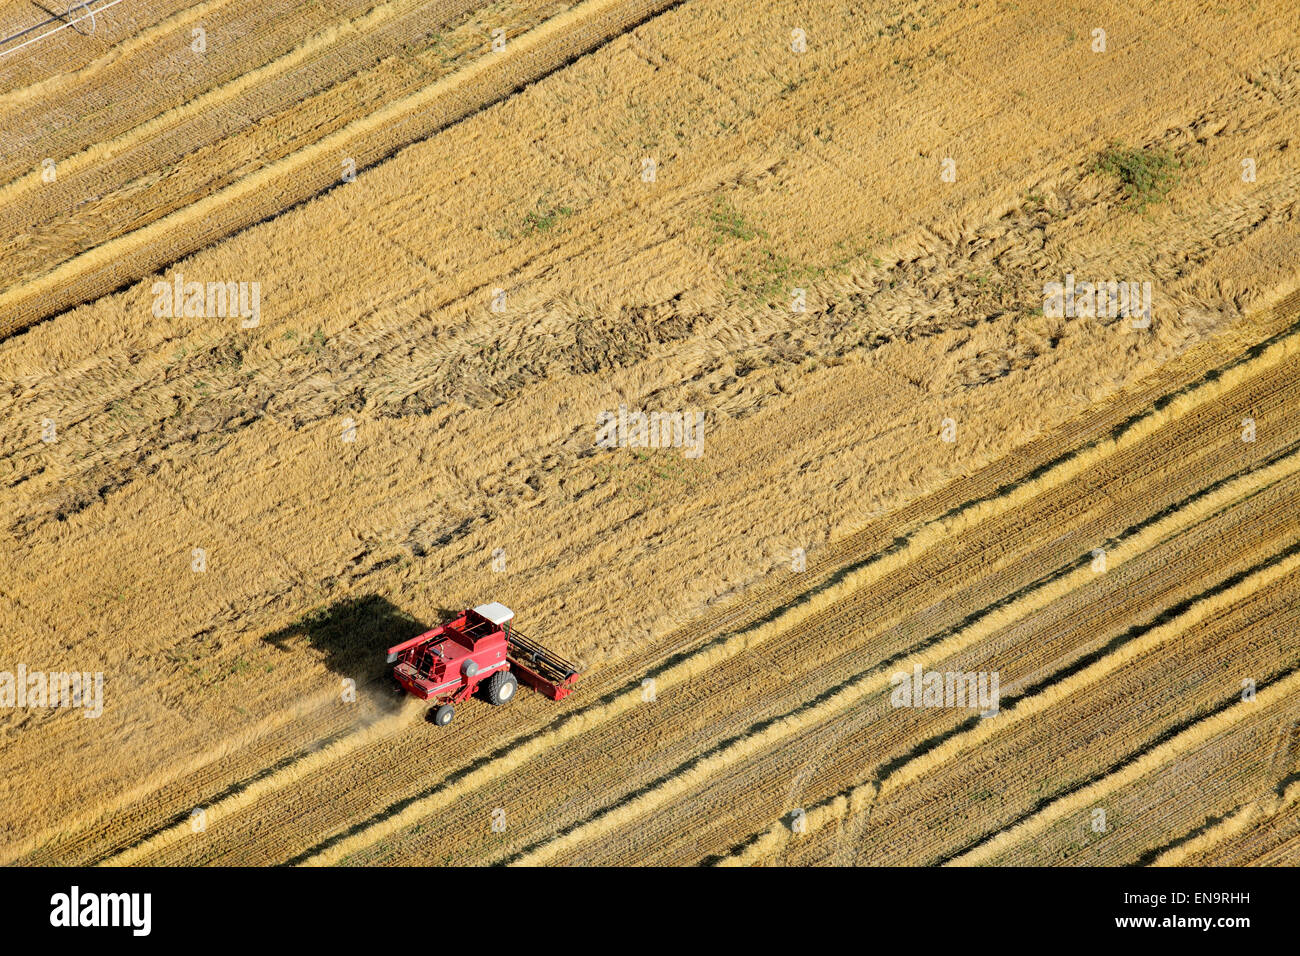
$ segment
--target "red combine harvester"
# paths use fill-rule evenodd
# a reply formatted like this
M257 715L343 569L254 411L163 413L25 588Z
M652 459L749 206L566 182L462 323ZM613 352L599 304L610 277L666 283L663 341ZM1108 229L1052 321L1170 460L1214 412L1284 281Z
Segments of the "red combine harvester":
M484 681L489 702L501 706L513 700L520 680L555 701L569 695L578 676L575 666L519 633L510 624L515 614L501 603L492 602L465 611L455 619L389 649L387 661L396 665L392 673L400 686L419 699L438 702L433 721L442 727L450 723L454 715L453 704L468 699Z

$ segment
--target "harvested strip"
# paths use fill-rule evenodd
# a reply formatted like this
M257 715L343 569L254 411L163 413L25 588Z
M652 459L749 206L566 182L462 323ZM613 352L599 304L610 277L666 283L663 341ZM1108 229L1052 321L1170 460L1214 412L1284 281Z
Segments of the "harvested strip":
M838 821L870 807L877 794L886 795L961 751L979 744L1013 721L1039 713L1063 696L1124 665L1164 640L1300 566L1300 555L1261 571L1227 591L1195 607L1193 616L1183 615L1056 686L1015 707L1006 720L980 722L972 731L950 739L918 759L911 760L887 777L879 789L873 780L851 787L844 803L819 809L816 818L810 810L805 820L810 833L823 823ZM1196 522L1249 492L1295 472L1300 461L1300 454L1294 453L1259 473L1240 477L1194 507L1172 513L1111 552L1117 561L1127 561L1163 540L1179 526ZM974 635L976 640L1059 599L1096 575L1087 566L1030 593L1026 598L997 612L992 621ZM750 865L780 850L793 834L780 820L744 849L726 858L729 865ZM968 639L953 647L955 652L974 642Z
M147 28L127 37L84 66L65 73L56 73L36 82L0 94L0 109L16 104L21 105L28 100L92 78L104 68L124 56L128 56L146 47L162 36L184 27L226 5L231 0L202 0L202 2L185 8Z
M1300 689L1300 670L1260 691L1253 702L1239 702L1226 710L1207 718L1146 754L1129 766L1053 803L1025 821L999 833L979 846L951 861L949 865L962 866L981 865L1015 844L1040 832L1064 816L1096 802L1100 798L1158 768L1217 734L1227 731L1243 720L1270 706L1285 702Z
M864 677L816 707L776 722L765 730L734 745L689 771L621 807L544 845L519 861L525 864L541 864L576 843L593 838L706 781L712 773L820 722L872 693L882 691L890 683L889 674L882 672ZM914 778L927 767L984 740L1013 721L1042 711L1066 695L1098 680L1146 651L1288 572L1300 568L1300 555L1296 555L1197 605L1192 610L1029 701L1016 707L1006 721L984 721L969 733L953 739L909 765L897 777L886 780L886 792ZM929 666L983 639L986 635L1034 609L1012 605L938 646L935 650L899 665L897 670L908 671L910 665ZM840 819L854 807L867 807L876 795L875 784L868 784L822 816L822 821ZM780 844L768 833L755 846L767 850ZM740 864L752 862L754 858L744 854L735 861Z
M318 767L330 764L377 740L391 735L395 729L411 723L423 710L412 700L405 700L402 712L380 720L370 726L302 759L280 773L256 782L247 788L205 809L211 821L234 813ZM163 848L184 838L192 833L188 820L173 826L105 861L103 865L125 866L134 864Z
M124 793L106 810L84 815L73 825L55 828L27 841L26 855L12 861L24 865L92 865L172 826L184 813L197 806L207 806L331 744L357 729L355 718L340 709L338 692L328 689L304 704L274 712L254 727L234 737L228 744L208 751L193 760L170 768Z
M1191 857L1202 854L1223 842L1239 836L1255 827L1263 820L1273 817L1300 802L1300 781L1296 781L1286 788L1281 795L1273 794L1263 800L1255 801L1240 808L1228 817L1195 838L1165 851L1150 864L1161 867L1182 865Z
M1021 821L1060 798L1109 775L1208 716L1229 707L1239 692L1232 671L1263 675L1262 686L1292 671L1297 661L1281 635L1294 630L1298 617L1287 599L1300 578L1293 572L1149 652L1137 661L1038 716L1013 725L993 739L876 802L860 826L827 829L791 843L787 854L776 858L784 865L817 864L841 852L857 865L942 862L972 848L991 833ZM1063 862L1120 865L1142 863L1143 852L1189 830L1190 822L1165 821L1165 806L1186 821L1201 819L1198 801L1186 792L1198 780L1216 790L1220 814L1261 793L1272 768L1253 768L1243 791L1223 792L1228 768L1201 762L1207 753L1256 753L1278 718L1275 713L1221 737L1106 799L1111 825L1107 835L1091 834L1087 817L1067 816L1051 829L1000 858L997 863L1051 865ZM1020 700L1062 681L1103 656L1105 650L1040 680L1023 683L1027 657L1005 668L1003 678L1024 688ZM819 792L832 790L855 769L853 755L865 752L859 731L846 758L836 760ZM1127 628L1105 647L1118 648L1172 617L1150 618L1143 629ZM909 753L918 755L978 722L972 719L916 745ZM981 653L956 669L976 669L1004 659L999 649ZM893 764L878 759L858 762L878 764L884 777ZM1198 530L1186 535L1188 541L1208 538ZM925 847L919 859L908 848ZM1161 560L1153 553L1144 565ZM1206 558L1221 548L1209 547Z
M307 39L282 56L203 93L186 103L159 114L111 139L88 146L80 152L64 158L59 164L60 175L68 175L100 164L146 139L198 113L209 111L282 74L340 43L348 42L357 35L376 28L407 10L417 0L390 0L372 7L360 16L340 24L335 24ZM37 169L0 187L0 204L10 203L24 190L41 187L41 170Z

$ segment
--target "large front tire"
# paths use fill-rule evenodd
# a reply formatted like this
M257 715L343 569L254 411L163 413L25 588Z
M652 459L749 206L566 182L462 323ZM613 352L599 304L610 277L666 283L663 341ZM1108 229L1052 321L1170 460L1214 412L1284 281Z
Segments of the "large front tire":
M488 701L492 704L498 706L502 706L513 700L516 695L518 682L514 675L508 671L503 670L496 673L489 680L487 690Z

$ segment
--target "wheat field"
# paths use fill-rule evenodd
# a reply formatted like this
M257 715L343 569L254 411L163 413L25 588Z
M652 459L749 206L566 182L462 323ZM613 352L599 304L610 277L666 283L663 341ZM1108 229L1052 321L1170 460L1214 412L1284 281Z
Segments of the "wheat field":
M1279 0L1225 7L904 2L887 5L706 0L275 0L148 0L107 10L90 38L71 29L9 54L37 8L0 4L0 302L0 671L103 673L103 715L0 705L0 861L28 865L689 865L1295 865L1296 587L1300 564L1300 153L1300 9ZM463 608L496 599L517 610L520 628L583 667L579 690L559 704L529 692L505 709L467 700L446 730L394 691L383 651ZM999 675L998 711L894 705L895 675L915 670ZM597 423L622 409L699 414L698 447L601 447ZM1049 309L1048 285L1074 281L1150 283L1149 321ZM187 282L224 290L220 309L160 306Z

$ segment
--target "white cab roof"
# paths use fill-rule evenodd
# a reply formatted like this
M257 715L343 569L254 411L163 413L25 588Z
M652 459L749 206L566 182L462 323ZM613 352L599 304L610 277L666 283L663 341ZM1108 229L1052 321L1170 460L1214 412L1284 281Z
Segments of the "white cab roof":
M513 619L515 613L503 604L498 602L492 602L478 606L473 609L476 613L492 623L498 625L503 625Z

